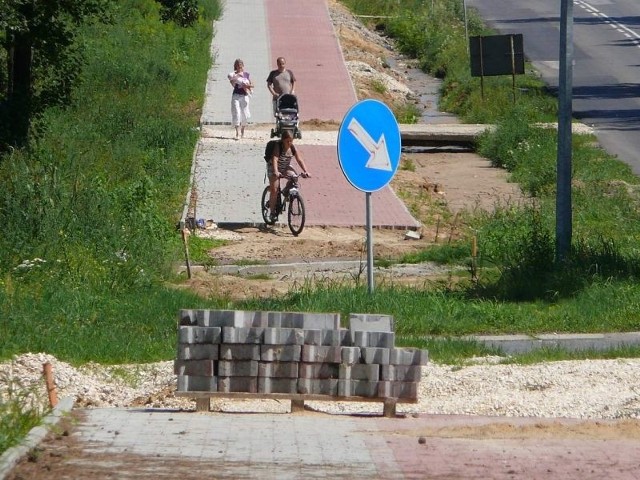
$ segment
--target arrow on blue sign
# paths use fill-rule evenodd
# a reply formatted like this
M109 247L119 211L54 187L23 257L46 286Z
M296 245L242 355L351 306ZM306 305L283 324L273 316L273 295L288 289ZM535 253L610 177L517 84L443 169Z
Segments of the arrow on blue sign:
M370 155L365 167L379 170L392 171L393 169L391 165L389 154L383 132L380 137L377 143L371 137L355 118L352 118L348 126L348 129L358 141L370 154Z

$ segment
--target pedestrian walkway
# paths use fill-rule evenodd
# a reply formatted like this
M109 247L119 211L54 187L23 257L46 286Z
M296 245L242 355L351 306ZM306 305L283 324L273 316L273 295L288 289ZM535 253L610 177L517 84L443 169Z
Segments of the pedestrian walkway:
M312 120L334 124L334 134L330 141L312 142L313 132L302 124L302 139L296 142L312 175L311 179L303 181L301 190L307 210L307 226L362 226L366 225L365 194L352 187L342 174L337 157L337 127L345 114L357 100L331 21L325 0L226 0L222 19L216 23L212 51L214 63L208 76L206 98L201 119L203 136L196 149L192 180L196 191L195 217L213 221L219 225L259 225L263 223L260 204L261 195L266 184L264 150L274 123L270 93L265 85L269 70L275 69L275 57L284 56L297 77L296 92L299 104L301 122ZM231 87L226 77L236 58L242 58L255 86L251 100L251 123L243 139L234 141L235 131L230 124ZM415 228L420 225L389 186L371 194L373 226L404 229Z
M315 478L389 480L420 479L468 479L561 478L567 480L636 479L638 470L638 444L634 435L611 434L624 426L620 421L602 420L587 425L576 419L557 419L490 417L459 415L405 415L390 419L374 415L332 415L308 411L294 414L257 412L237 413L210 412L202 413L169 410L108 408L75 410L64 435L53 434L40 443L37 457L26 477L11 475L17 459L0 465L0 478L29 478L36 480L56 478L129 479L250 479L271 480Z

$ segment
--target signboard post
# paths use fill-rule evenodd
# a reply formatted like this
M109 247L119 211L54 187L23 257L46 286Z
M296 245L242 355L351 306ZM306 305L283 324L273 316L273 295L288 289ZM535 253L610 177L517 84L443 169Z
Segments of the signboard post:
M373 293L373 253L371 193L384 188L394 176L399 164L401 145L400 131L397 121L388 106L378 100L368 99L357 103L346 113L339 129L337 147L340 166L348 182L357 189L365 192L367 243L367 274L369 293Z

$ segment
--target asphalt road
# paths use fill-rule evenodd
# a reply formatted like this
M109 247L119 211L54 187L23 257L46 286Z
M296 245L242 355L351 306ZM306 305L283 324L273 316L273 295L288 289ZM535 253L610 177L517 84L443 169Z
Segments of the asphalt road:
M573 5L573 105L574 117L593 127L602 146L628 164L636 174L640 174L640 86L638 80L638 70L640 66L640 3L636 0L574 0ZM560 4L558 0L519 1L467 0L467 6L476 8L489 26L502 33L523 33L525 54L542 75L545 82L553 88L558 87L560 31Z

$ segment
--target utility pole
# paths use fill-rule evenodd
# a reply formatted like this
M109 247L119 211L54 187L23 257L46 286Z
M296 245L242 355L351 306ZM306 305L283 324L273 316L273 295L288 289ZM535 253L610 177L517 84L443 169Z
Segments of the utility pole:
M572 81L573 43L573 0L561 0L559 65L558 126L557 173L556 216L556 262L564 261L571 250L572 224L571 181L572 173Z

